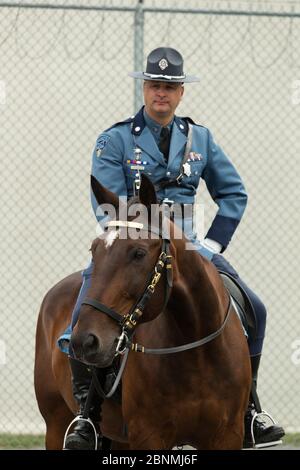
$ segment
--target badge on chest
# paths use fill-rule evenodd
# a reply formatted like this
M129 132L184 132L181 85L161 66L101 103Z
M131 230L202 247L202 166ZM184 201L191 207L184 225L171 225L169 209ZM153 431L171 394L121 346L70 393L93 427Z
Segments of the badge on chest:
M185 176L189 177L192 175L191 162L200 161L204 158L203 157L200 153L192 152L190 152L188 155L187 161L182 165L182 172Z
M183 164L183 174L187 176L188 178L191 174L191 167L189 162L187 162Z

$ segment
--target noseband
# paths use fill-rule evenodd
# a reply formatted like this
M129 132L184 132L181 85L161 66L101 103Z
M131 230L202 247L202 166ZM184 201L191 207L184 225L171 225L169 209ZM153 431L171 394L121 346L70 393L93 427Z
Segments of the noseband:
M167 281L166 286L164 304L162 310L163 311L168 301L172 284L172 268L170 250L170 239L167 235L166 231L152 228L148 228L148 232L159 236L162 240L161 252L155 265L154 269L149 276L150 281L146 286L138 301L134 304L129 313L123 315L110 308L93 298L87 298L81 303L91 306L110 317L118 323L122 330L116 349L116 355L124 353L131 341L135 329L144 312L146 305L154 293L157 285L162 275L164 269L166 269L166 277ZM126 227L145 230L143 224L134 222L117 220L118 221L110 221L106 223L105 227Z

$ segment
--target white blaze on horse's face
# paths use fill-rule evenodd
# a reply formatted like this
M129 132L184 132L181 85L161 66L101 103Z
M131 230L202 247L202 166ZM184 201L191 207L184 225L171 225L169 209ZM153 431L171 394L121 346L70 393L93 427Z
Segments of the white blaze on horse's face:
M112 245L117 238L118 236L118 231L116 230L110 230L107 236L104 240L105 248L107 249L112 246Z
M144 224L139 222L134 221L120 220L115 220L113 221L109 221L105 223L106 228L110 227L124 227L133 229L138 230L140 230L144 228ZM119 230L114 230L113 228L108 234L106 238L104 238L105 248L110 248L118 236L119 234Z

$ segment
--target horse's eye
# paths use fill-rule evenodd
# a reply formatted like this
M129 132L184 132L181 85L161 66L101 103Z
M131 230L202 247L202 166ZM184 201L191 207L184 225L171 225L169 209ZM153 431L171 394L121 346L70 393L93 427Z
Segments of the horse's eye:
M135 250L134 255L134 259L139 260L146 256L146 251L139 248Z

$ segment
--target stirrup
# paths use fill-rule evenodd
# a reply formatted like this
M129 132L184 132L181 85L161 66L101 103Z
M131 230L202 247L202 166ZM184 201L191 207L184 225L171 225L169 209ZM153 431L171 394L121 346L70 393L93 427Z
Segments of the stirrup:
M93 450L97 450L98 444L98 437L96 429L94 424L90 418L85 418L81 415L78 415L72 420L67 429L64 436L63 447L62 451L63 450L70 450L65 447L66 441L69 431L73 424L80 420L83 421L84 421L90 424L92 428L94 433L95 443L95 449Z
M268 447L271 447L282 444L282 439L276 440L278 441L274 441L258 444L255 443L254 430L254 423L257 418L261 416L267 416L271 421L273 426L277 424L273 417L268 413L266 411L262 410L259 414L256 410L252 417L251 424L251 430L252 448L260 449ZM248 450L251 449L250 447L248 448L244 448L244 450Z

